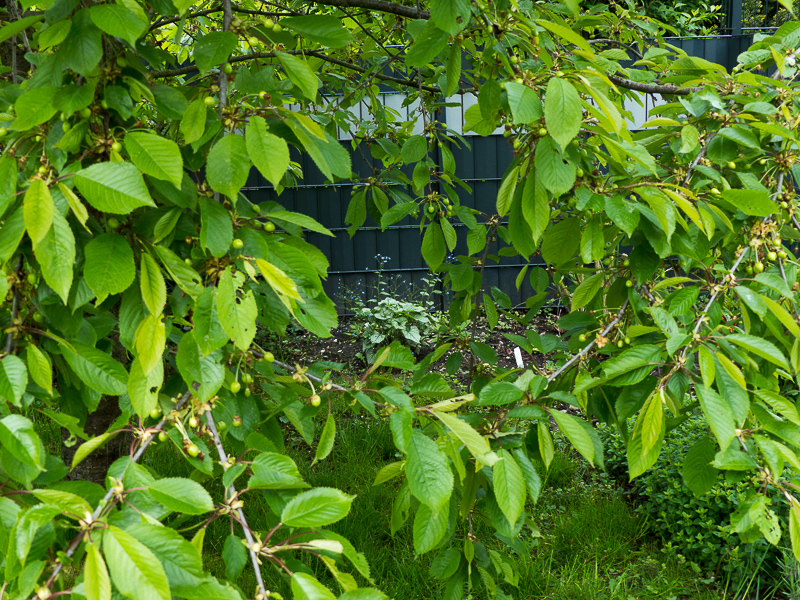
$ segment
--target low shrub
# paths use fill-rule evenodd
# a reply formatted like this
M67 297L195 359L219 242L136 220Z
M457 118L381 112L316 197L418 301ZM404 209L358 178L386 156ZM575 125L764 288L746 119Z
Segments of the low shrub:
M374 360L377 349L387 345L394 341L398 341L415 351L419 349L423 339L429 336L435 331L436 320L426 307L421 304L384 297L373 306L361 308L356 311L356 320L362 323L359 333L366 362L370 362Z
M741 504L748 499L747 490L752 483L745 480L735 481L735 477L721 476L708 493L697 497L683 482L682 467L685 455L697 440L710 434L701 416L693 416L667 434L658 460L652 468L628 484L629 492L637 506L638 511L647 518L650 531L662 538L666 549L690 561L697 570L711 574L719 580L727 580L732 587L739 590L769 587L780 579L782 551L762 539L748 543L732 530L731 516ZM611 476L619 480L629 480L625 441L613 428L601 424L598 429L604 443L606 468ZM788 515L777 493L772 493L772 506L784 527L788 522Z

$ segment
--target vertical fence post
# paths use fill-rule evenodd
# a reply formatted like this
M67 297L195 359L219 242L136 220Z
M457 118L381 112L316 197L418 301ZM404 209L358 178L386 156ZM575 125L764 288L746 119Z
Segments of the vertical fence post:
M728 0L727 13L727 28L731 35L738 36L742 34L743 16L743 0Z

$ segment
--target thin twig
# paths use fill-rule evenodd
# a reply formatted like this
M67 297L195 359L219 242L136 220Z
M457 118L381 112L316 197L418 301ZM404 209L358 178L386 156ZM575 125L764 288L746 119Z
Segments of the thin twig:
M689 95L692 93L701 91L704 88L698 87L681 88L677 86L666 84L667 85L635 82L615 75L607 75L612 82L621 87L632 90L650 94L656 94Z
M576 354L568 361L547 378L547 383L551 382L562 373L568 369L574 364L586 356L591 349L596 345L596 338L589 343L589 344ZM628 306L630 300L626 299L613 320L609 323L599 335L600 337L604 337L621 321Z
M148 430L152 432L132 457L125 470L119 477L120 481L124 476L125 472L130 465L137 463L147 448L153 440L162 430L167 421L166 415L157 425ZM113 499L115 504L117 500L114 498L115 492L115 488L113 485L106 493L95 509L92 514L92 521L97 520L103 511L107 508L109 502ZM70 558L75 552L79 546L85 534L85 530L82 530L73 540L65 553L65 558ZM183 406L191 397L194 391L199 390L199 384L195 382L190 390L186 392L172 410L176 411L180 410ZM64 563L59 560L56 565L54 570L45 585L49 589L62 569Z
M708 147L710 143L714 138L718 132L712 132L707 138L703 146L700 151L690 164L687 170L686 176L683 183L683 187L687 186L693 174L695 168L705 156Z
M253 549L255 542L248 525L242 508L236 508L235 510L246 540L258 587L259 593L266 596L266 589L263 581L258 558L256 553ZM227 471L228 457L222 445L211 411L207 411L205 414L206 423L212 434L214 443L220 460ZM227 487L228 498L236 498L237 492L233 483Z
M19 279L21 274L21 270L23 262L23 257L20 253L15 268L15 279L14 292L12 304L11 321L12 328L16 325L15 321L18 317L20 300L20 290ZM15 344L15 340L14 336L15 330L13 329L7 335L5 350L5 354L8 355L13 352Z

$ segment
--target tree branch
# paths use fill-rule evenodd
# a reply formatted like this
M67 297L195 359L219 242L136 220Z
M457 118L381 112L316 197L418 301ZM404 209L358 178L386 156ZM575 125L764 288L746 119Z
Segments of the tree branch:
M369 69L345 61L328 56L318 51L310 51L293 50L284 52L287 54L311 56L359 73L366 73ZM155 72L150 75L157 79L185 75L200 71L196 65L188 65L180 68ZM250 54L231 57L228 62L233 63L242 62L254 59L264 59L275 58L275 52L255 52ZM409 87L418 88L417 82L411 79L405 79L391 76L376 72L375 78L385 81L395 83ZM431 86L422 86L422 90L432 93L439 93L438 89Z
M677 86L666 84L652 84L635 82L631 80L612 75L608 75L609 79L618 86L632 90L650 94L661 94L688 95L694 92L702 91L702 87L681 88Z
M12 329L16 325L15 320L17 319L19 311L20 293L19 279L21 274L21 270L23 262L23 257L20 253L15 268L15 281L11 315L11 325ZM12 353L14 349L14 337L15 331L13 330L7 334L5 349L5 354L8 355Z
M313 0L313 3L330 6L352 8L363 8L374 11L393 14L411 19L429 19L431 15L429 11L407 6L384 0Z

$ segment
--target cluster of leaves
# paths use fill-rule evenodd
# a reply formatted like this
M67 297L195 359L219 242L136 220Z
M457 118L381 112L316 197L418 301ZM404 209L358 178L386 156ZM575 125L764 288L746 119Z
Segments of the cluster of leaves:
M343 599L385 597L372 584L366 561L349 542L324 528L345 516L354 498L336 489L309 488L283 447L283 427L291 427L325 461L337 438L332 403L341 397L353 410L388 419L400 459L379 472L375 483L401 478L391 514L392 532L411 520L416 552L441 551L435 564L447 598L459 599L468 585L500 598L519 582L513 559L541 486L534 460L553 461L552 419L587 461L603 467L603 445L589 421L558 409L564 401L619 429L634 478L656 463L667 431L692 411L702 413L714 436L687 456L683 470L695 493L711 490L718 471L740 471L751 481L733 524L740 536L777 543L783 533L762 489L778 490L789 508L789 537L800 556L800 505L787 466L800 467L800 416L782 391L796 389L800 358L797 257L781 240L796 239L800 103L795 50L800 44L800 23L788 23L744 52L734 73L660 43L659 26L623 10L511 1L432 0L423 7L366 0L261 5L160 0L147 8L136 0L86 5L77 0L25 1L22 17L0 28L0 41L21 38L31 72L12 71L0 88L0 291L5 342L0 363L0 546L5 588L12 598L66 594L108 600L115 591L134 600L177 597L266 600L261 563L285 573L297 598L337 598L302 562L320 560ZM306 153L330 182L355 178L339 129L381 162L355 189L346 217L355 229L370 215L385 228L407 215L420 219L422 255L457 293L449 317L454 328L484 312L491 325L509 298L483 292L486 263L519 254L535 293L527 302L526 324L553 290L570 306L561 340L531 332L519 339L532 351L554 352L555 368L502 369L476 368L469 393L458 397L430 366L454 345L448 341L417 363L410 350L396 343L380 350L365 373L346 387L333 384L334 364L284 366L255 344L256 322L281 334L292 321L322 337L336 325L336 309L321 287L329 263L304 235L331 233L311 218L271 203L254 207L241 192L253 166L280 192L303 175L289 150ZM494 215L464 207L453 155L441 141L467 144L461 135L429 117L456 93L477 93L477 103L466 111L464 129L486 136L503 127L516 152L499 188ZM226 580L204 574L200 559L206 526L216 518L227 518L237 533L225 543ZM138 461L156 438L175 444L195 471L190 479L151 472ZM640 133L629 132L627 105L642 91L671 97ZM61 456L46 451L30 417L36 410L72 435ZM405 122L379 101L380 83L405 91L418 110ZM272 530L257 533L246 525L247 497L254 492L266 496ZM249 556L258 584L253 592L232 585ZM467 254L443 261L460 241L453 219L465 225ZM216 506L198 480L223 486L225 498ZM496 532L493 540L475 538L476 519ZM178 532L192 518L199 529L190 542ZM107 467L96 458L130 446ZM90 463L101 474L71 482ZM481 357L482 345L471 342L460 348ZM370 111L368 120L350 110L358 104ZM418 116L425 135L412 135Z
M359 334L362 341L362 348L367 362L373 362L378 349L389 344L393 341L399 341L413 350L418 350L423 340L432 334L436 326L436 318L421 304L384 296L371 307L359 308L354 318L364 324Z
M701 447L709 443L707 426L701 417L693 416L667 434L659 459L646 473L630 482L630 487L639 512L646 516L650 530L662 538L667 548L691 561L706 573L728 581L735 587L755 577L774 585L780 551L763 540L753 543L741 539L731 524L731 517L746 499L749 482L741 481L740 472L729 471L726 477L718 478L708 492L700 495L694 494L684 479L683 463L695 444ZM622 483L629 477L625 443L614 430L606 426L600 426L599 431L604 445L607 472ZM788 511L781 509L781 497L773 490L769 502L778 509L776 516L785 528L788 520Z

